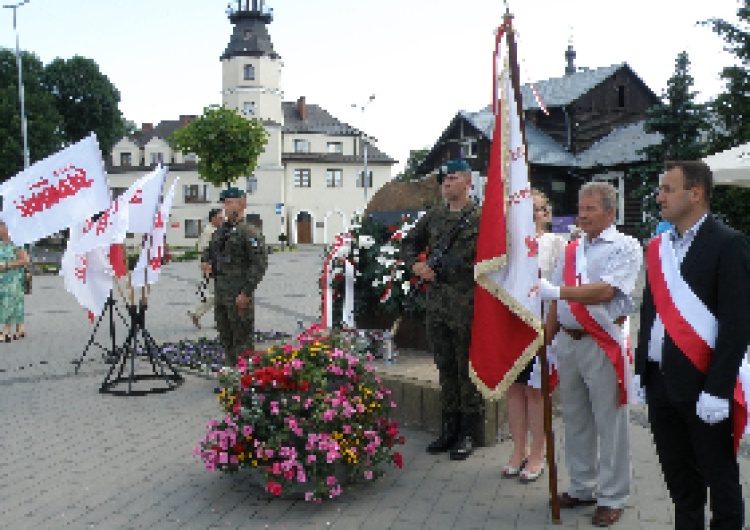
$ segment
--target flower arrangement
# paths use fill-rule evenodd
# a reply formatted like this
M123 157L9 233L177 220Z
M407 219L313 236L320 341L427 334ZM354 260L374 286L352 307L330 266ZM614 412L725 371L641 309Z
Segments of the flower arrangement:
M418 316L423 315L425 304L424 289L410 298L409 294L418 281L407 268L401 258L402 240L417 221L406 216L398 223L390 225L370 218L354 220L350 230L352 237L348 254L334 259L332 263L332 278L334 322L340 322L343 310L344 274L344 264L347 260L355 266L354 311L355 317L380 312L399 317L407 311ZM323 255L327 255L330 249L326 248Z
M224 414L222 419L209 421L206 434L194 451L204 462L207 470L232 473L244 468L250 469L272 496L303 493L307 501L321 501L339 496L347 483L374 480L383 474L385 466L391 464L399 468L403 465L402 455L394 447L405 442L397 423L389 419L389 411L396 406L369 362L373 356L358 350L347 333L328 334L318 326L313 326L299 336L296 342L271 347L265 352L248 352L240 359L236 368L224 368L219 372L220 392L218 399Z

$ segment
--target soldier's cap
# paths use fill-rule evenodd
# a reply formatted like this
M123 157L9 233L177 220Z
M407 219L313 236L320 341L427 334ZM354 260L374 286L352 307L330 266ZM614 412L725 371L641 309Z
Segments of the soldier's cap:
M460 172L470 172L471 170L470 166L465 160L461 159L454 159L446 162L439 167L437 175L437 180L439 184L442 184L445 175Z
M246 196L245 191L235 187L231 187L221 191L219 200L222 202L228 198L241 198Z

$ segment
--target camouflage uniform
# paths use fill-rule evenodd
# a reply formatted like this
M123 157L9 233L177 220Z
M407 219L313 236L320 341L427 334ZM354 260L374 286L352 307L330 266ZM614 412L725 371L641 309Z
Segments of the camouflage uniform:
M426 306L426 329L428 342L438 368L441 391L441 402L443 415L480 416L483 409L483 398L469 377L468 349L470 344L475 282L473 272L481 208L470 202L459 212L452 212L445 204L429 210L406 236L403 243L404 259L409 270L427 246L432 250L450 232L467 209L472 210L448 247L446 253L447 271L438 274L436 281L429 284Z
M254 291L264 275L267 267L267 252L262 234L242 221L235 224L227 221L215 231L203 260L211 264L215 280L215 318L220 340L225 350L227 364L233 367L237 363L238 355L254 348ZM241 291L251 298L248 307L241 313L237 310L236 297Z

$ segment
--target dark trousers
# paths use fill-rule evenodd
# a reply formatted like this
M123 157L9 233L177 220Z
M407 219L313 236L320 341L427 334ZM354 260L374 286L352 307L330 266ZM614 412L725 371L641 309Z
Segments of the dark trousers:
M712 514L710 525L711 530L743 530L744 510L738 463L734 453L731 420L727 419L714 425L707 424L696 415L696 402L674 402L669 399L664 384L664 377L656 364L648 362L646 378L646 397L650 424L666 483L675 506L675 530L696 530L705 528L705 505L709 488Z
M443 414L451 415L459 413L468 416L480 416L483 411L483 399L480 393L470 378L469 371L469 351L471 326L451 327L445 322L427 317L427 337L439 374L439 382L441 389L441 405Z

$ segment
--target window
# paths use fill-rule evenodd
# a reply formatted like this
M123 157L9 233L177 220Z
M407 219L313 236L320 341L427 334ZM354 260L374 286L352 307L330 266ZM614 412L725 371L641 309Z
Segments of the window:
M476 158L477 154L477 142L474 138L469 140L465 140L461 147L461 158Z
M243 74L244 80L254 80L255 78L254 66L250 64L245 64L243 70Z
M154 164L163 163L163 153L159 152L152 152L150 155L151 164Z
M258 183L257 177L253 176L248 176L247 179L246 186L246 190L247 194L253 194L257 191Z
M364 173L365 172L361 171L358 173L357 182L357 187L364 187L363 184L363 177ZM368 171L367 185L368 189L372 187L372 172Z
M343 144L340 142L328 142L327 145L327 152L331 154L341 154L343 151Z
M132 164L132 153L127 152L129 153L120 153L120 165L123 166L131 166Z
M127 191L128 188L122 187L112 187L110 188L112 197L112 201L116 200L117 198Z
M245 29L244 32L243 36L244 40L250 40L252 35L252 31L248 29Z
M310 169L295 169L295 187L311 187L311 174Z
M248 116L253 116L255 115L256 109L255 102L244 102L243 105L243 113Z
M184 162L187 163L197 163L197 155L194 153L189 153L185 155L184 156Z
M307 140L294 140L294 153L310 153L310 142Z
M625 206L624 201L625 193L624 176L624 172L613 172L612 171L591 176L593 181L601 181L608 182L614 186L617 191L617 197L618 201L615 222L616 225L621 225L625 223L624 212Z
M343 183L343 169L327 169L326 175L327 187L331 188L338 187L342 187Z
M185 238L199 238L201 231L201 220L197 219L186 219L184 223L185 230L184 235Z
M618 92L618 107L623 109L626 105L625 104L625 86L621 85L620 84L617 88Z
M184 203L201 203L208 202L208 185L183 185L184 195Z

